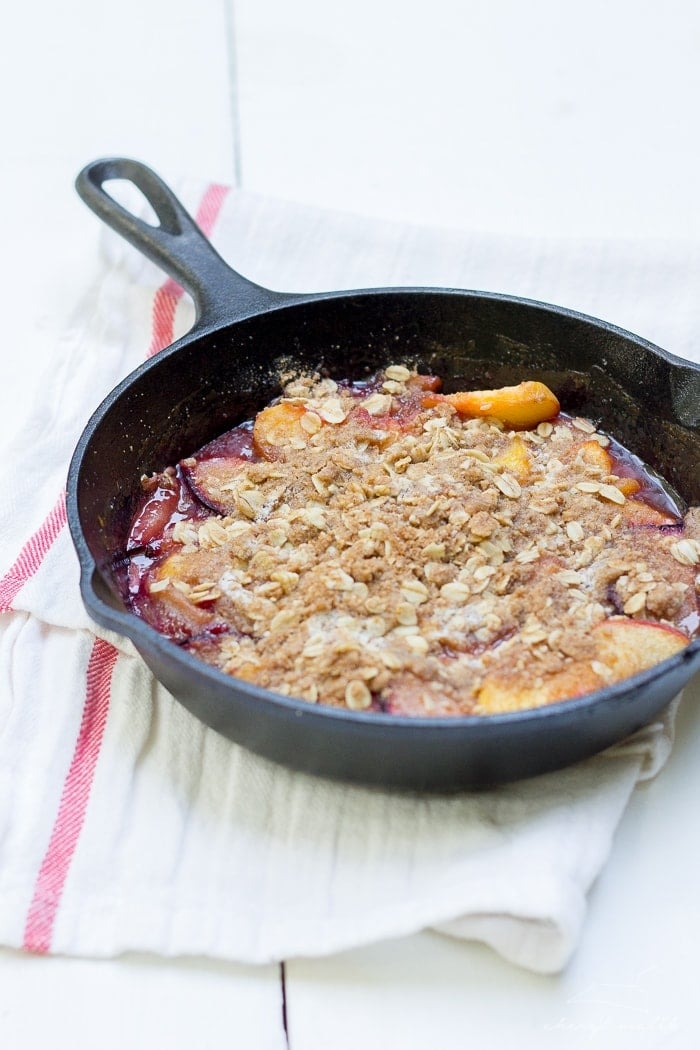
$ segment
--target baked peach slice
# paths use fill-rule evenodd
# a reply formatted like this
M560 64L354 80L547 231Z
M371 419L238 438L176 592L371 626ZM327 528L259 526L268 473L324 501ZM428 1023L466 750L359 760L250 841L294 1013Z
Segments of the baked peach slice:
M617 466L613 457L608 450L603 447L595 440L588 440L574 446L572 452L585 463L596 468L605 476L616 476L615 487L627 497L632 496L640 491L641 486L638 480L630 476L618 476L617 471Z
M444 395L428 393L423 402L425 407L432 407L444 400L452 405L461 416L472 418L494 418L507 425L517 428L530 428L555 417L560 412L560 404L553 392L544 384L538 381L525 381L515 386L509 386L488 390L463 391Z
M200 503L219 514L228 514L236 504L231 495L230 485L247 465L260 459L253 445L252 424L246 423L227 432L201 448L194 456L182 460L179 465L190 490Z
M588 662L573 666L550 676L540 685L528 685L523 682L522 677L516 678L495 672L486 676L479 691L477 699L477 714L496 714L520 711L540 707L565 699L570 699L601 688L605 683Z
M297 403L281 402L265 408L258 413L255 419L253 429L253 440L255 448L265 459L272 460L282 458L290 449L306 447L310 433L304 429L302 422L307 415L306 406Z
M641 483L632 477L626 476L624 477L618 477L618 481L615 481L615 486L628 498L633 496L641 490Z
M500 466L521 481L525 480L529 477L531 469L531 459L526 445L522 438L516 435L510 442L506 449L492 460L492 464Z
M683 632L670 625L640 620L632 620L624 618L612 618L597 625L594 632L598 660L611 670L615 682L647 669L676 654L689 644L689 639Z
M612 457L609 452L596 441L592 440L588 440L574 446L572 451L584 461L588 465L597 467L604 475L611 475L614 471L614 466Z
M220 515L230 514L235 507L235 501L227 489L241 472L245 465L245 461L235 458L189 461L183 464L183 471L193 493L204 506Z
M680 516L670 511L660 509L640 500L628 499L620 509L625 522L632 527L647 528L667 528L681 529L683 524Z
M186 561L180 554L173 554L160 563L146 579L146 588L149 600L147 618L156 626L172 635L190 635L206 628L213 623L214 617L211 607L212 601L221 593L202 585L191 587L183 578L187 573Z
M313 407L296 402L283 401L269 406L258 413L253 424L253 445L257 452L269 460L284 458L289 450L304 450L311 438L325 426L338 426L345 423L351 413L349 409L339 397L332 397L316 403Z
M378 708L386 713L397 716L422 717L436 717L459 716L462 712L458 703L438 690L429 688L425 683L408 674L398 674L382 693Z
M679 652L688 645L688 638L683 632L669 625L622 618L611 618L595 626L592 630L595 647L595 659L579 661L545 679L540 686L529 686L519 679L495 672L485 677L478 695L479 713L492 714L518 711L542 706L580 696L644 671Z
M177 512L182 498L180 482L175 476L164 473L149 480L149 491L132 523L127 544L127 551L162 543L165 530Z

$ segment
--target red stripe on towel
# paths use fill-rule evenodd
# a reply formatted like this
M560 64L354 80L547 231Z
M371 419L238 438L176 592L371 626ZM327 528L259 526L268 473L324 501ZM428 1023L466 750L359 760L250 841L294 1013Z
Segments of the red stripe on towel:
M26 950L38 953L50 952L56 915L87 811L95 771L101 748L109 709L112 679L118 652L112 645L100 639L95 639L87 670L87 681L82 720L71 763L65 781L50 840L36 880L33 897L26 917L23 945ZM166 338L165 346L172 341L175 308L183 290L169 278L155 296L151 347L161 338ZM211 185L205 192L196 215L197 222L208 236L219 213L227 192L227 187ZM37 558L28 563L31 567L30 576L36 572L55 535Z
M86 688L82 719L71 763L65 781L57 815L47 849L40 868L25 925L23 946L26 950L45 954L50 948L56 915L74 853L84 821L93 781L94 772L100 751L109 708L112 677L119 651L109 643L99 638L94 641L86 673Z
M147 351L147 357L152 357L174 341L174 324L177 305L183 294L183 288L169 277L155 294L153 308L152 338ZM209 236L217 219L229 188L213 183L206 190L196 214L195 220L205 235Z
M17 595L24 585L39 569L45 556L66 523L65 492L62 492L56 504L36 533L27 541L14 564L0 580L0 613L9 611ZM184 290L169 278L155 294L153 312L152 336L147 356L152 356L173 341L175 310ZM229 190L226 186L211 184L206 189L196 213L196 221L206 236L210 234Z
M183 289L173 279L169 278L155 293L152 318L152 336L147 352L149 358L155 355L171 343L174 337L174 321L177 304L183 293Z
M206 237L210 235L217 220L222 206L231 187L215 184L211 184L206 190L196 214L196 221Z
M10 611L13 602L24 585L38 570L50 548L66 522L65 492L62 492L55 505L40 527L25 544L15 562L0 581L0 612Z

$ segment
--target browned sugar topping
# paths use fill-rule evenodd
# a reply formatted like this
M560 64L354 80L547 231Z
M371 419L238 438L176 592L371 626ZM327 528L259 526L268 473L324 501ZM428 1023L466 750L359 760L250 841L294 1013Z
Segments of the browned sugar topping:
M653 510L634 498L629 481L610 471L607 437L586 419L544 421L530 430L510 431L493 419L462 419L447 401L405 412L414 373L393 365L377 388L360 398L330 381L303 377L286 385L282 414L256 434L274 458L204 473L208 497L224 512L201 522L184 520L173 527L174 551L151 571L150 602L186 618L198 609L201 631L193 631L191 648L223 671L281 693L328 705L423 715L477 714L543 703L599 687L621 676L612 626L659 626L677 628L697 612L696 583L700 553L696 518L689 518L685 529L662 530ZM230 624L230 632L213 635L210 624Z

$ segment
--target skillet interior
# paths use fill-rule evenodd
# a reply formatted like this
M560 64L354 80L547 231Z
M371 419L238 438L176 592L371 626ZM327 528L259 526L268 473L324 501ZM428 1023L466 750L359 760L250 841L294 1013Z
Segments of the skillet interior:
M700 503L700 368L679 361L621 330L562 309L496 295L434 290L381 290L287 299L264 312L180 341L138 370L105 401L88 426L76 452L69 480L69 519L84 569L83 594L94 618L130 636L156 674L176 696L207 723L267 756L308 771L389 786L444 790L508 780L556 768L597 751L644 724L681 688L700 662L698 641L675 658L635 679L579 700L513 715L443 720L409 719L335 711L277 697L206 667L129 614L125 615L113 581L112 566L124 543L131 505L142 474L165 467L252 414L279 392L279 373L291 369L324 369L333 377L358 377L391 362L410 362L444 377L446 390L469 386L491 387L538 377L556 392L565 410L590 416L665 477L687 503Z

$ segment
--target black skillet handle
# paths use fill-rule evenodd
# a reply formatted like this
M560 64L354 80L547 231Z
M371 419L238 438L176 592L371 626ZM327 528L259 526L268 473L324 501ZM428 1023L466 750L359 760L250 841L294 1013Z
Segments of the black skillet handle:
M140 162L125 158L104 158L88 164L78 175L75 184L77 192L94 213L192 294L196 309L196 327L213 327L266 309L287 296L266 289L246 279L230 267L216 251L174 194L155 172ZM108 194L103 184L116 179L129 181L140 190L155 212L160 225L155 226L134 215Z

